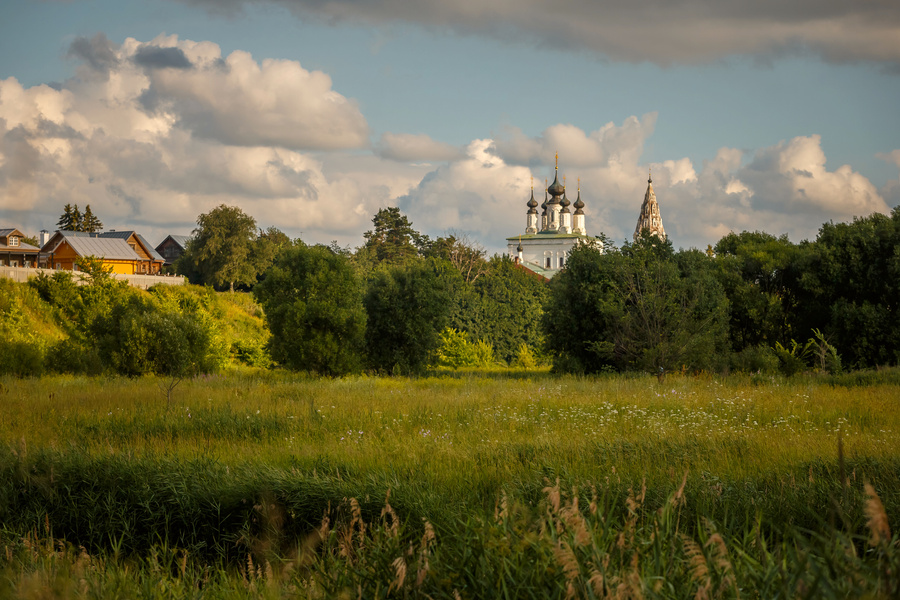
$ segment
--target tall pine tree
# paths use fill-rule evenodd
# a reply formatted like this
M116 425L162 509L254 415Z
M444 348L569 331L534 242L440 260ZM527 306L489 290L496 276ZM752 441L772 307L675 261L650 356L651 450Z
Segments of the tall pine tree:
M87 204L82 219L80 231L88 232L92 233L101 231L103 228L103 224L93 213L89 204Z
M56 225L59 230L66 231L74 231L76 224L72 205L68 203L64 206L64 211Z

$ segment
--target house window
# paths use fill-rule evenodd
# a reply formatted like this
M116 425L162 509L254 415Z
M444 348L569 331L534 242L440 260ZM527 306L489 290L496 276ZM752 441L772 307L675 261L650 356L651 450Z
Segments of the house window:
M16 236L9 236L8 241L8 245L11 247L15 247L19 246L19 238Z
M61 264L57 262L55 268L56 270L60 270L61 268Z

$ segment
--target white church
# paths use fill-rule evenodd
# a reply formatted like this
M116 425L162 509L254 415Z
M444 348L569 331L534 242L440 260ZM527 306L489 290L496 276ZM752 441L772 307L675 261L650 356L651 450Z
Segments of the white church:
M520 265L547 279L551 278L565 266L567 256L575 246L585 243L601 245L600 238L588 236L585 224L584 203L581 197L579 184L575 202L571 204L567 197L565 185L558 182L558 157L557 157L554 180L545 190L544 202L540 205L542 212L538 213L538 204L534 197L534 190L532 185L531 196L527 203L526 225L525 234L507 238L509 255ZM634 235L635 241L645 229L662 239L666 237L658 205L650 177ZM570 206L575 208L574 214L570 210Z

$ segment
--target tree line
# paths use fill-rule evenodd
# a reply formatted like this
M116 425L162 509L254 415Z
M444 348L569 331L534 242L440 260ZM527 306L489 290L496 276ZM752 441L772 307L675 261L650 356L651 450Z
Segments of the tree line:
M648 371L659 375L678 370L794 373L812 369L832 372L900 363L900 324L896 306L900 293L900 209L839 224L823 224L816 239L798 243L763 232L730 233L706 250L675 250L670 242L648 235L618 247L605 237L603 248L583 244L571 252L566 267L548 283L503 256L486 257L484 250L460 234L432 239L418 232L397 207L379 210L359 249L304 244L272 228L263 232L240 209L223 206L198 219L198 230L177 268L196 282L234 290L234 284L249 289L264 309L272 336L269 347L273 361L285 367L331 375L364 370L409 373L431 366L549 361L558 372Z

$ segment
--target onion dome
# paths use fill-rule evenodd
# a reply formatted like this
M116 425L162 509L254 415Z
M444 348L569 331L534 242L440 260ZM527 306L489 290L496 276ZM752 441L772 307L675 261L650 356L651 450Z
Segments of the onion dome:
M536 209L538 205L534 197L533 188L532 189L531 197L527 204L529 209L527 214L538 214Z
M518 245L517 247L517 251L518 253L522 253L523 251L524 250L520 240Z
M565 190L564 186L558 182L558 176L555 176L554 181L549 187L548 190L549 194L555 198L564 194Z
M573 206L576 210L575 215L584 215L583 209L585 205L580 196L580 186L579 186L577 198Z

